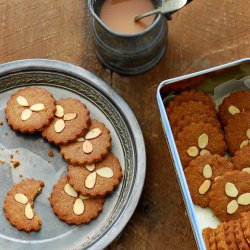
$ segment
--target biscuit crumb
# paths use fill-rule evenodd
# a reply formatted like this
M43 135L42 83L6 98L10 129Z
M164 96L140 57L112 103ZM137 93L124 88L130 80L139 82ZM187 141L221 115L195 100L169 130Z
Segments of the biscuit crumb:
M19 177L22 178L24 176L21 174L19 174Z
M12 153L10 156L9 154L10 159L13 159L14 157Z
M0 164L4 164L5 162L6 161L0 160Z
M16 150L16 154L19 154L19 150Z
M8 136L8 132L5 132L5 136Z
M0 120L0 126L3 126L3 122L4 121Z
M53 151L49 151L48 154L49 157L54 157L54 152Z
M48 163L51 163L51 161L48 161Z
M11 162L13 167L15 168L19 166L20 164L20 162L18 161L12 160Z

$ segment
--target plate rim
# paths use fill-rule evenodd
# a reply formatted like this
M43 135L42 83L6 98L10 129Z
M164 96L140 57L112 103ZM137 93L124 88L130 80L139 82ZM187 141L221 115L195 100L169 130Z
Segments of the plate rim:
M134 193L129 198L127 203L126 203L122 212L113 225L99 240L87 248L90 249L102 249L108 246L111 242L117 238L130 220L139 202L142 192L145 180L146 172L146 153L145 144L142 132L138 122L132 110L123 98L115 92L116 91L103 80L94 74L83 68L66 62L48 59L26 59L22 60L12 61L0 65L0 77L14 73L30 70L41 70L52 71L69 75L86 82L106 96L118 110L118 111L122 116L127 127L129 125L129 131L134 141L135 150L134 151L137 170L135 176L134 183L131 190ZM81 248L81 245L75 249Z

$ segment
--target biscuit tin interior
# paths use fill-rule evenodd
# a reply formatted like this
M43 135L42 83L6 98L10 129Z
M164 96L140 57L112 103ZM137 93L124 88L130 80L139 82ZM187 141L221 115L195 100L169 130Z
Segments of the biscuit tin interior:
M51 60L24 60L0 65L0 120L4 122L0 129L0 166L1 170L0 181L1 185L0 192L0 202L2 207L6 194L13 184L27 178L41 179L45 182L45 186L35 202L35 210L42 221L42 229L38 232L24 233L11 226L5 217L3 209L0 209L0 249L77 249L103 249L117 237L132 215L140 196L144 181L146 164L145 163L145 148L141 131L134 115L128 106L108 85L91 73L73 65ZM53 187L57 182L59 178L65 175L67 163L60 154L59 148L45 141L39 134L29 135L24 135L14 132L8 125L5 119L5 111L6 104L11 95L19 89L26 86L41 86L51 92L56 99L66 97L76 98L84 102L90 111L92 119L98 119L104 123L110 131L112 139L112 152L118 157L123 169L123 179L117 190L107 197L101 214L97 219L86 225L69 225L59 220L53 213L48 200ZM12 168L10 155L14 155L12 159L20 162L20 166ZM55 157L49 157L48 152L52 150Z
M215 228L220 222L213 214L211 208L202 208L199 206L193 204L188 188L187 184L172 132L165 109L168 101L181 91L188 89L194 89L205 92L211 96L217 107L220 105L224 98L234 91L243 90L250 90L250 59L247 58L199 72L163 81L159 86L157 92L157 100L160 111L163 128L166 138L172 160L173 166L179 182L189 218L192 226L197 245L201 249L205 249L204 242L202 236L202 229L209 227Z

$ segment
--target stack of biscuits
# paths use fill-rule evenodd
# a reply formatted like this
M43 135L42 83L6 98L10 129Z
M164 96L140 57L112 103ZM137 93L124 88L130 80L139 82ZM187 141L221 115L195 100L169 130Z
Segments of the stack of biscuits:
M25 134L32 134L38 132L51 143L53 143L59 147L64 158L69 163L67 175L62 177L55 185L50 197L50 203L54 213L62 220L69 224L76 224L88 223L93 219L97 217L102 210L103 204L106 196L114 191L118 186L123 176L121 166L117 157L110 152L111 144L111 137L109 129L100 121L90 119L90 113L86 106L80 100L72 98L63 98L56 101L51 94L46 89L38 87L28 87L20 90L13 94L8 102L5 112L8 124L16 131ZM35 213L33 209L35 197L41 192L44 182L40 180L26 179L21 182L14 185L7 195L4 205L5 215L12 225L19 229L27 232L40 230L42 222ZM19 213L17 217L11 215Z
M250 91L240 91L232 93L224 99L217 112L214 103L209 95L193 90L189 91L185 91L174 97L169 103L166 109L167 113L180 157L193 202L203 208L210 207L213 212L222 223L215 229L209 228L203 229L203 235L207 249L250 249L250 158L250 101Z

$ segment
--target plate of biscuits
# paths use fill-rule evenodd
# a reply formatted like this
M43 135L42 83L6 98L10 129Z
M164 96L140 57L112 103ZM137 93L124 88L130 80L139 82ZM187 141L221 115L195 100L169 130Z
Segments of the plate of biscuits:
M99 78L87 71L74 65L52 60L23 60L0 65L0 165L1 169L0 180L2 186L0 190L0 201L2 205L0 212L1 223L0 228L0 247L11 249L102 249L112 242L119 234L128 222L134 211L139 200L144 183L146 163L144 140L138 123L132 111L122 98L116 94L114 90Z

